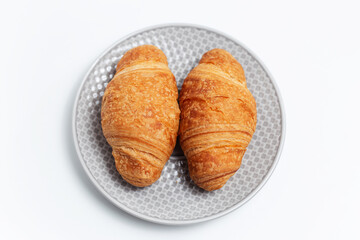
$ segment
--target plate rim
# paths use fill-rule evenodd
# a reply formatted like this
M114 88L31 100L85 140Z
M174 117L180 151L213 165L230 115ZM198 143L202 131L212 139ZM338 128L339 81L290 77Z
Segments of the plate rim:
M103 51L95 60L89 68L82 80L81 84L77 91L72 113L72 129L73 139L79 161L80 161L83 168L89 178L99 192L114 205L127 213L143 220L155 223L167 225L185 225L203 222L221 217L239 208L255 196L267 182L274 171L279 161L284 146L286 131L286 122L284 104L278 86L269 70L256 54L240 41L225 33L216 29L202 25L185 23L167 23L163 24L159 24L146 27L133 32L122 37ZM115 199L106 192L91 173L82 156L78 142L76 130L76 116L79 98L84 85L87 79L95 66L99 61L105 55L118 44L125 40L142 32L153 30L167 27L191 27L206 30L224 36L242 47L258 62L265 71L274 87L278 98L280 107L282 128L279 147L272 165L258 186L242 200L231 207L225 210L210 216L189 220L170 220L157 218L145 215L129 208Z

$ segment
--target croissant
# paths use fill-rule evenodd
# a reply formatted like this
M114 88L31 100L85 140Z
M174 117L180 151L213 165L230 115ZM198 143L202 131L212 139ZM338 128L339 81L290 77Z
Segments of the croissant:
M156 47L151 45L144 45L132 49L126 52L117 65L115 75L107 86L102 100L101 117L101 122L104 136L112 148L112 152L117 170L126 181L134 186L143 187L153 184L160 176L163 168L169 158L175 146L179 122L178 91L174 76L168 67L167 59L164 53Z
M180 94L179 102L181 111L179 132L180 138L180 143L188 162L190 176L196 185L208 191L216 190L222 187L228 180L238 170L247 147L255 131L257 118L256 103L254 98L247 87L243 68L230 53L221 49L213 49L203 55L199 63L188 75L184 81Z

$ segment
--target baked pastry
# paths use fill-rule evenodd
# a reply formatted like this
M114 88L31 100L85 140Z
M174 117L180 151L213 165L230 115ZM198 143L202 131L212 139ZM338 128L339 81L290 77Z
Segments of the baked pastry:
M150 185L160 177L163 167L169 158L175 146L179 122L178 91L174 76L168 67L167 59L164 53L157 47L150 45L143 45L127 51L117 64L115 77L107 85L102 101L101 118L103 133L111 147L117 170L126 181L135 186L142 187Z
M180 95L179 101L181 112L179 133L181 146L188 161L190 176L195 183L200 187L208 191L216 190L222 187L227 181L240 167L243 156L256 128L257 114L255 100L247 87L244 72L242 67L231 54L224 50L220 49L214 49L204 54L198 65L190 72L184 81Z

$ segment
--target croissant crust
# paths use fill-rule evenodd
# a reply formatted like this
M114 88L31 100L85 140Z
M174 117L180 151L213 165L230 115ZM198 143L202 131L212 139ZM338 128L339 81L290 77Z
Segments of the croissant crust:
M257 113L255 100L247 87L243 68L230 53L221 49L214 49L204 54L198 65L190 72L184 81L180 95L179 101L181 112L179 133L181 146L187 158L190 176L195 183L200 187L209 191L215 190L221 188L227 181L238 170L247 147L254 133L256 126L256 117Z
M117 170L126 181L135 186L144 187L152 184L160 177L162 169L169 158L175 146L179 122L178 92L174 76L168 67L167 59L163 52L155 46L145 45L131 49L125 53L117 65L115 77L107 85L102 101L101 116L101 122L104 135L111 147Z

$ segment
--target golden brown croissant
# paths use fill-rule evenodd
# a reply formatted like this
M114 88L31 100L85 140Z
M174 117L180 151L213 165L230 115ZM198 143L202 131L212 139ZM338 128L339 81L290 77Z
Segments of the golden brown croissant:
M101 121L104 135L111 146L117 170L126 181L133 185L141 187L151 185L160 177L163 167L169 158L175 146L179 122L178 91L174 76L168 67L167 58L161 50L154 46L144 45L132 49L125 53L117 65L115 76L107 86L102 100Z
M183 84L179 100L181 112L179 133L181 146L187 158L190 176L195 183L200 187L208 191L216 190L222 187L233 174L239 169L243 156L256 128L256 104L254 99L247 87L244 72L242 67L231 54L224 50L220 49L214 49L204 54L198 65L189 73Z

